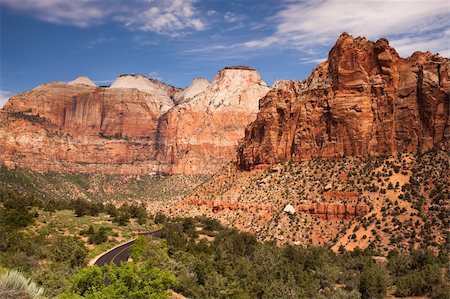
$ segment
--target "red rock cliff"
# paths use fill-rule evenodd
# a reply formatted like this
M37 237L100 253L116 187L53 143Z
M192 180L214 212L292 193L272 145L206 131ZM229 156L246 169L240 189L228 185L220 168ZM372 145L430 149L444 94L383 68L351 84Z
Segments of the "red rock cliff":
M254 70L230 68L219 72L212 84L206 83L199 87L198 83L181 95L182 100L178 106L174 99L181 90L141 75L122 75L108 88L99 88L85 76L68 83L56 82L42 85L32 90L12 97L0 112L0 163L11 168L17 167L30 169L41 172L50 171L65 172L141 174L154 173L212 174L226 163L235 158L235 153L239 140L243 138L245 126L255 119L259 100L269 89Z
M361 37L356 38L344 33L339 38L329 54L328 60L320 64L312 73L310 77L303 81L278 81L260 102L260 110L255 121L246 128L245 139L238 149L238 165L243 169L250 169L260 164L270 164L286 161L299 161L317 157L331 158L354 154L360 156L390 154L401 151L427 150L437 144L447 142L449 135L449 116L450 68L449 59L427 53L417 52L407 59L402 59L384 38L374 42Z
M196 95L188 101L172 109L161 118L159 124L159 130L161 137L159 144L158 159L162 164L161 172L172 173L197 174L213 174L223 167L228 161L235 159L238 143L244 136L244 127L255 120L259 101L269 89L262 80L258 72L250 68L236 67L228 67L219 72L211 84L202 92Z

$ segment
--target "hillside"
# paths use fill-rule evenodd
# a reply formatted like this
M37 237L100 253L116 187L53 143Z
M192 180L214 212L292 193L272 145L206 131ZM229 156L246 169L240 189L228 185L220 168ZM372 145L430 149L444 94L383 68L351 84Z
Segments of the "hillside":
M254 234L262 241L275 240L278 244L313 245L329 245L336 251L342 246L350 251L357 247L375 249L385 253L392 249L396 249L406 252L413 248L431 248L437 250L444 247L450 241L448 227L450 205L447 199L449 194L449 166L450 158L448 152L434 150L419 156L405 153L392 156L365 158L347 157L336 160L315 159L305 162L292 162L273 165L265 170L257 169L250 172L238 171L230 165L201 185L177 205L166 205L165 214L187 217L185 216L205 215L218 219L223 223ZM283 211L287 205L292 205L294 213Z

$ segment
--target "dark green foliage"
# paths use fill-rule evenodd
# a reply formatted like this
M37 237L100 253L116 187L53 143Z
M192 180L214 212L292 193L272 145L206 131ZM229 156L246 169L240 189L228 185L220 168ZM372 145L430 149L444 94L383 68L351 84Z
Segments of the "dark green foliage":
M366 299L375 298L383 298L386 292L387 286L388 285L387 278L387 274L386 270L382 267L374 266L369 266L364 269L361 274L359 290L363 298L368 298Z
M166 221L164 228L164 241L152 240L146 237L140 237L133 246L131 253L133 260L140 262L147 260L158 267L172 271L181 282L175 290L191 298L313 298L321 296L319 290L330 297L334 294L334 286L338 281L341 271L349 271L342 265L349 265L354 268L363 269L371 264L369 252L358 251L353 258L350 252L342 257L356 260L349 264L330 250L322 247L303 248L296 246L287 246L280 249L272 243L259 243L254 236L234 230L223 228L218 222L202 217ZM209 242L204 239L196 240L199 234L205 234L205 232L214 232L214 240ZM355 283L351 280L341 282L350 289L358 288L359 278ZM357 291L346 297L347 291L341 291L343 298L359 298ZM361 273L357 270L349 270L358 277ZM357 262L358 257L362 262ZM201 231L197 232L200 227Z
M73 285L71 291L87 298L169 298L167 290L177 285L177 280L175 276L168 271L161 270L148 263L139 264L126 262L119 267L115 266L106 266L101 269L96 266L84 269L73 278ZM105 287L104 280L105 277L109 280L109 285Z
M441 272L441 262L440 258L435 256L431 251L414 250L410 255L401 255L397 253L390 253L389 258L389 268L391 272L396 278L395 285L397 286L396 295L400 297L411 296L419 296L437 294L447 287L442 283Z
M53 263L49 264L46 264L39 267L33 276L35 282L44 287L45 295L50 298L54 298L55 296L64 292L70 288L71 284L70 277L77 271L67 266L69 265L65 263Z
M130 214L126 211L119 211L117 215L113 218L113 222L114 222L121 226L126 226L128 223L130 219Z
M92 244L92 243L96 244L100 244L107 241L108 237L108 229L104 227L100 227L97 232L93 231L89 236L88 242Z
M55 262L59 263L66 262L72 268L78 267L84 265L87 254L87 250L81 241L73 237L59 236L54 239L50 245L50 258Z
M17 229L25 227L33 223L34 221L35 214L32 209L36 202L33 198L25 196L21 196L16 194L0 192L0 202L2 205L0 208L0 226L6 227L10 229Z

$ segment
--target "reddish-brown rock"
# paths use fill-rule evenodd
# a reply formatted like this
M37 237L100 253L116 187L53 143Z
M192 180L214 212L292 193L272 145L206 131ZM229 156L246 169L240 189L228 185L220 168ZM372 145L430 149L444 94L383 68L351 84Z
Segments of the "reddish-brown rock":
M125 174L162 173L211 174L234 158L238 142L243 137L245 126L255 119L259 100L269 88L264 84L256 71L230 68L219 72L214 82L210 85L198 80L181 97L183 104L176 106L174 98L181 90L141 75L122 75L108 88L97 87L86 77L81 77L69 83L55 82L42 85L32 90L12 97L0 112L0 163L11 168L17 167L31 169L36 171L121 173Z
M235 159L238 143L244 136L244 128L256 118L259 100L264 96L269 89L255 70L241 67L228 67L219 72L211 84L202 92L196 95L188 101L173 108L161 118L158 129L161 137L159 145L158 159L162 164L161 172L170 173L197 174L214 174L228 162Z
M296 210L302 212L318 216L319 218L329 220L354 218L363 215L367 214L369 211L369 207L364 204L350 204L328 203L318 203L314 204L303 204L297 205Z
M81 172L95 172L137 174L157 171L157 164L155 160L155 143L159 117L162 113L159 98L154 95L133 89L114 89L93 87L84 85L74 85L57 82L40 86L28 92L15 96L5 105L0 114L0 160L5 166L26 168L38 171Z
M427 53L417 52L407 59L400 58L396 51L390 47L386 39L381 39L376 42L372 42L360 37L356 38L344 33L339 38L329 54L328 60L322 63L313 71L311 76L303 81L278 81L260 102L260 109L256 121L246 128L245 139L238 151L239 166L243 169L251 169L258 165L275 163L285 161L299 161L317 157L329 158L350 155L362 156L388 154L403 151L427 150L438 144L447 142L449 135L449 118L450 68L449 59Z

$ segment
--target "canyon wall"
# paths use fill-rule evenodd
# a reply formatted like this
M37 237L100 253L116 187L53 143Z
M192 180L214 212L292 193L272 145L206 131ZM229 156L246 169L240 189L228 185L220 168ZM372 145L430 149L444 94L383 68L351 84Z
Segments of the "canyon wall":
M0 163L10 168L19 167L41 172L47 171L85 173L140 174L172 173L195 174L211 174L235 157L238 141L243 138L245 126L255 119L259 100L268 90L255 70L230 68L220 71L211 85L206 79L196 79L186 91L140 75L120 75L110 87L97 87L88 77L80 77L68 83L56 82L41 85L32 90L12 97L0 112Z
M260 102L260 109L256 121L246 128L245 138L238 150L238 162L241 169L249 169L286 161L298 161L307 160L315 157L332 158L348 155L364 156L390 154L403 151L425 151L436 145L448 143L449 134L449 116L450 68L449 59L429 53L417 52L407 59L400 58L396 51L390 47L387 39L380 39L376 43L360 37L356 38L344 33L339 38L330 52L327 60L314 69L310 77L303 81L278 81Z

